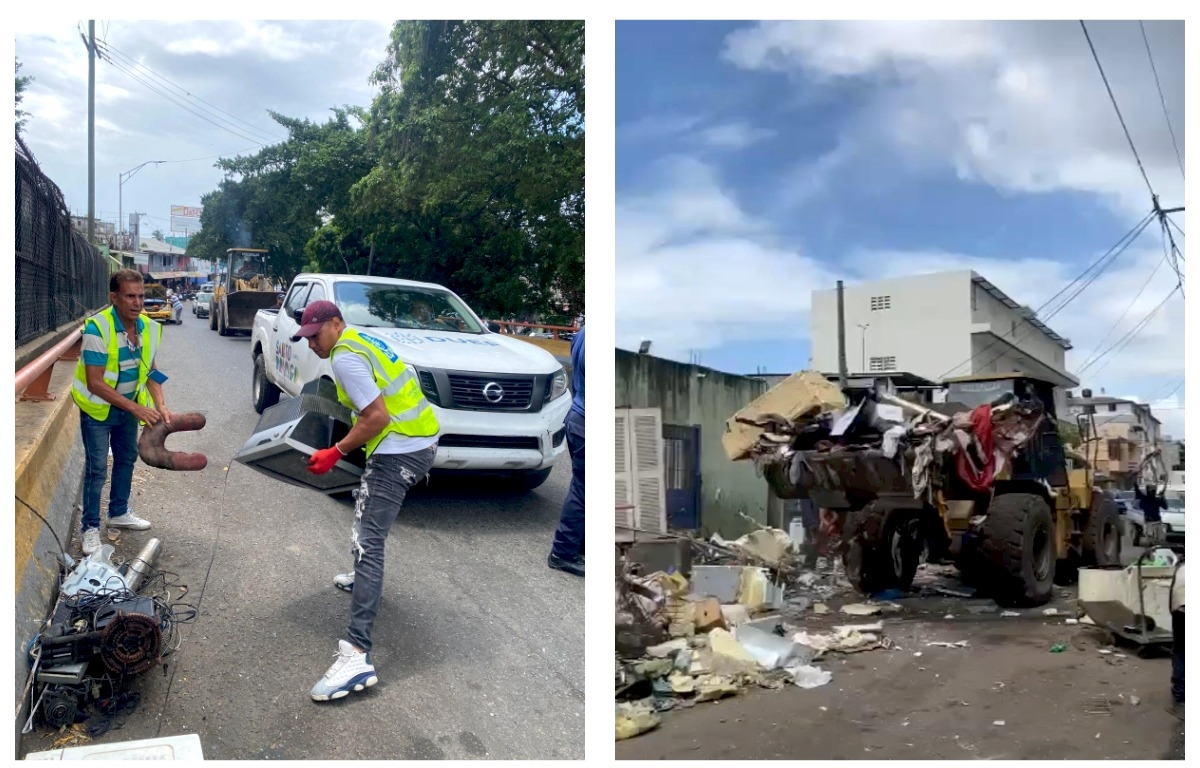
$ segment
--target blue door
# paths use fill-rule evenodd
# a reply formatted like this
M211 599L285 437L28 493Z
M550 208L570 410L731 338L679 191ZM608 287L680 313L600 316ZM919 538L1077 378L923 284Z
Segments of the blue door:
M699 512L700 492L700 459L699 426L663 425L663 433L666 504L668 528L675 530L695 530L700 528Z

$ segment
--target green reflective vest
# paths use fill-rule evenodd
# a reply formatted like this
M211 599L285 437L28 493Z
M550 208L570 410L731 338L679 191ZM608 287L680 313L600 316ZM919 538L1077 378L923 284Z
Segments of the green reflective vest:
M351 353L359 354L369 362L377 385L381 391L390 419L388 426L365 444L365 450L368 458L387 435L393 433L408 437L428 437L436 435L440 428L435 414L422 392L415 372L382 340L347 327L331 351L331 361L340 354ZM360 415L335 376L338 401L352 410L354 423Z
M152 400L146 385L148 375L161 339L161 326L142 314L144 328L141 349L141 362L139 366L135 400L140 406L151 407ZM94 324L107 344L108 352L107 363L103 377L105 382L115 389L119 378L119 349L117 337L115 308L111 307L89 318L87 323ZM93 418L102 421L109 416L111 404L88 391L84 358L81 352L76 368L72 391L72 397L81 410Z

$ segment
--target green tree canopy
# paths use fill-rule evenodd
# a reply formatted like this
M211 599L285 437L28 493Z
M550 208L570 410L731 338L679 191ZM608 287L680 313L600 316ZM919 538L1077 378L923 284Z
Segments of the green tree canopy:
M249 156L220 160L226 179L203 199L202 231L189 243L189 255L219 260L228 246L267 247L273 276L286 280L302 269L382 275L442 283L464 296L479 311L492 316L524 316L583 311L584 176L583 29L582 22L406 22L395 23L387 55L373 76L380 92L369 109L342 107L322 126L273 114L289 138Z
M33 81L32 77L19 75L22 64L19 59L15 59L15 129L18 136L21 134L30 115L28 112L21 109L21 105L24 92Z

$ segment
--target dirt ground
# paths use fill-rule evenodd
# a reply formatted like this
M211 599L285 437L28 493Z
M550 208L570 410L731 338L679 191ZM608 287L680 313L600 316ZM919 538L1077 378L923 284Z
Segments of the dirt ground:
M899 617L883 616L884 631L896 647L822 658L817 664L833 673L832 682L817 689L748 690L735 697L665 713L658 729L615 745L617 759L1183 759L1183 724L1168 712L1171 665L1169 654L1140 659L1131 649L1112 648L1095 629L1031 611L1019 617L954 612L952 601L908 609ZM969 640L969 648L928 647L927 642ZM835 615L828 624L875 620ZM1049 651L1057 642L1068 646L1064 652Z

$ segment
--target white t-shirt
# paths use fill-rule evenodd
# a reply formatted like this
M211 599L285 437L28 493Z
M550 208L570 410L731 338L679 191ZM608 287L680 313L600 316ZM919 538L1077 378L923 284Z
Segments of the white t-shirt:
M332 360L334 376L348 396L359 414L382 394L375 381L371 365L358 353L341 353ZM375 449L374 453L387 454L399 454L410 453L425 449L436 443L438 436L424 437L412 437L391 433L386 436Z

